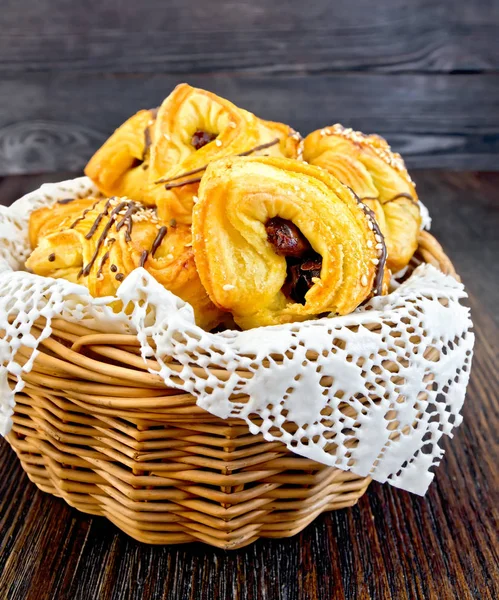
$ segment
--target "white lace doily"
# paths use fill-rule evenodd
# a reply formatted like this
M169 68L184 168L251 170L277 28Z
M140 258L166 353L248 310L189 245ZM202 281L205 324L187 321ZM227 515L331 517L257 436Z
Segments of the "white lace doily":
M31 210L67 197L81 197L98 192L86 177L57 184L47 184L8 208L0 207L0 330L5 331L0 342L0 433L5 435L10 429L16 393L23 388L22 373L31 370L38 343L50 335L52 317L60 317L102 331L136 332L144 358L155 357L166 385L193 393L200 407L222 418L236 416L246 420L252 433L261 433L269 441L280 440L296 454L414 492L424 495L443 453L438 443L443 434L452 436L452 429L462 421L460 414L470 371L474 338L468 309L459 303L466 295L463 285L428 265L420 265L408 280L387 296L375 298L351 315L239 332L207 333L195 325L192 308L157 283L144 269L137 269L126 278L117 292L124 305L134 304L132 314L114 313L109 305L115 298L93 299L85 287L20 271L29 252L28 221ZM20 345L35 349L30 361L22 367L13 360ZM39 339L31 335L31 326L41 315L47 322ZM15 390L9 390L8 373L19 376ZM183 367L180 371L169 366L172 359ZM217 376L217 369L228 373L228 377Z

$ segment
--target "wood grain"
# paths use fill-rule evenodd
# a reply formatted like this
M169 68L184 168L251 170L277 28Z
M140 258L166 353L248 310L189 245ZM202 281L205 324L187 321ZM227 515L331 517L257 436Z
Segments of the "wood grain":
M385 0L374 5L370 0L338 1L318 0L305 6L302 0L253 0L249 2L222 0L215 5L197 0L144 0L140 3L124 2L110 4L95 0L77 4L61 0L7 0L0 16L2 34L0 38L1 72L54 71L108 73L201 73L249 71L270 74L283 72L297 74L346 70L389 72L499 72L499 5L492 0L478 0L472 5L435 2L431 0L414 0L405 4L397 0Z
M80 514L57 499L41 493L27 479L6 442L0 443L0 597L12 600L139 600L213 600L356 600L494 600L499 597L499 548L497 534L499 476L498 472L497 431L499 427L497 357L499 353L498 286L499 174L417 171L414 175L420 195L430 208L434 221L433 229L460 272L468 288L477 339L468 396L463 409L464 419L453 440L444 440L446 454L425 499L374 483L356 507L324 515L299 535L288 540L271 541L261 540L248 548L229 553L197 545L174 547L149 547L132 541L104 520ZM0 201L6 204L46 180L64 179L68 175L0 178Z
M499 169L499 2L492 0L449 2L384 0L373 5L372 0L318 0L304 4L303 0L220 0L215 4L198 0L148 0L111 3L98 0L76 3L65 0L3 0L0 19L0 175L81 169L95 150L120 123L138 109L158 103L182 80L212 90L265 117L288 122L304 133L339 120L346 125L385 135L397 150L405 154L411 167L443 167L469 169Z
M102 141L131 114L141 108L155 106L180 82L186 78L193 85L207 88L268 119L285 121L305 134L317 128L337 122L368 132L375 131L385 136L406 159L410 167L443 165L451 167L493 169L498 168L499 140L499 75L447 75L346 73L308 76L205 75L113 75L58 73L6 75L0 79L0 175L81 169Z

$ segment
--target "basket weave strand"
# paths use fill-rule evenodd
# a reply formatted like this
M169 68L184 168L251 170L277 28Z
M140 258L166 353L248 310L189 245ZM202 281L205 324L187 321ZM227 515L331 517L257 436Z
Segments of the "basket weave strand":
M42 490L65 499L67 503L86 513L105 516L121 529L139 541L155 544L172 544L200 541L225 549L243 547L261 537L276 538L291 536L302 530L322 512L353 506L366 490L371 480L294 455L281 442L266 442L261 435L252 435L243 421L236 419L222 420L198 407L192 395L166 387L159 376L147 371L158 366L154 360L144 361L140 355L139 344L135 336L97 333L79 325L57 319L52 322L52 336L42 342L32 370L24 375L25 386L22 393L17 394L13 428L8 438L30 480ZM429 233L421 232L415 262L427 262L456 277L453 266L436 240ZM21 348L16 359L22 364L30 358L31 349Z

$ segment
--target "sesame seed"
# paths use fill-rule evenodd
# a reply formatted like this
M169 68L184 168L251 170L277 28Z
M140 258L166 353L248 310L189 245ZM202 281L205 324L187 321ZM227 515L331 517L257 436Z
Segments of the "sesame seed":
M231 128L235 128L237 127L236 123L235 123L231 121L230 123L229 121L229 125Z
M368 285L368 280L366 276L367 275L362 275L361 280L361 285L365 287L366 286Z
M368 222L368 226L370 230L373 230L373 224L371 220L369 218Z
M375 247L377 249L381 249L383 248L383 244L381 243L377 243Z
M372 248L373 244L372 240L368 240L367 242L367 246L368 248Z
M193 202L196 203L200 200L199 199L195 194L192 198Z
M382 241L382 239L380 235L376 233L375 236L376 241L379 243L383 242Z
M322 280L318 277L312 277L311 280L314 284L316 284L320 282Z
M219 147L222 146L222 141L220 139L216 139L215 141L215 145Z
M223 286L223 290L225 291L229 291L235 289L235 286L231 284L226 284Z
M165 257L169 260L173 260L174 257L173 254L169 254Z
M371 261L374 265L378 265L379 263L379 259L375 258L371 259Z
M163 135L166 140L169 141L171 140L170 136L168 135L170 134L164 133Z

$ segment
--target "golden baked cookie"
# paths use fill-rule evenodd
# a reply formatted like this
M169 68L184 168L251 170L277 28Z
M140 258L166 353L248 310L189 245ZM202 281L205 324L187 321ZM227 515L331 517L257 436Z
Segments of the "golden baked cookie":
M155 126L150 165L150 201L157 205L161 217L165 220L173 218L182 223L191 224L192 212L201 175L207 165L212 161L228 155L253 154L263 153L275 156L298 157L301 146L301 137L287 125L261 120L251 113L239 108L229 101L210 92L181 83L170 95L159 108Z
M307 136L304 143L304 159L311 164L322 167L352 189L374 212L385 238L388 252L387 265L392 271L398 271L407 265L417 248L417 238L421 225L421 216L416 190L400 155L392 152L387 142L378 135L365 135L337 124L314 132Z
M374 293L379 294L383 292L385 249L383 239L371 211L357 199L351 190L325 171L299 161L275 157L251 157L247 158L228 158L211 163L201 181L198 200L193 211L193 244L196 263L201 280L211 299L221 309L232 313L237 324L245 329L258 326L271 325L314 318L325 313L348 314Z
M62 278L85 285L94 297L113 296L126 276L137 267L144 267L166 288L193 306L197 323L208 330L220 323L224 315L211 302L199 279L194 261L190 226L168 227L159 220L155 210L125 198L114 197L109 199L89 199L73 202L74 210L72 216L68 212L70 204L40 209L32 214L30 220L30 235L35 247L26 264L27 268L38 275Z
M147 201L145 193L149 180L147 171L149 167L151 145L153 141L154 131L153 127L156 117L157 109L139 111L118 128L93 156L86 166L84 172L106 196L127 196L143 202Z

